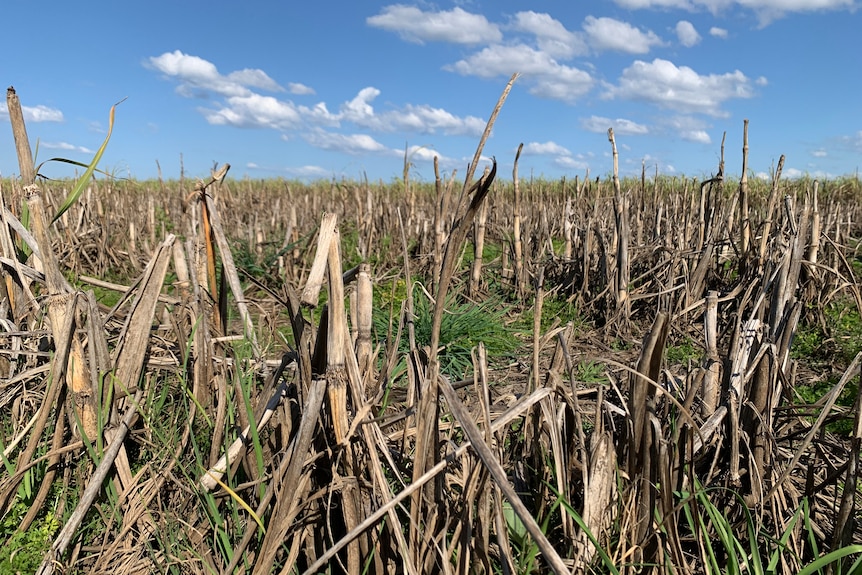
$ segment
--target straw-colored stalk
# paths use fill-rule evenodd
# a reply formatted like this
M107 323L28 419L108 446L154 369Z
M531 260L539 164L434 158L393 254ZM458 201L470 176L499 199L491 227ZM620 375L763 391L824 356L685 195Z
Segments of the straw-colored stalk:
M616 279L616 296L618 309L622 309L624 321L627 322L630 315L631 305L628 292L629 276L629 245L630 244L628 198L621 193L619 174L619 158L613 128L609 128L608 133L608 139L612 146L613 166L614 207L616 222L617 244Z
M521 214L522 210L521 203L521 193L518 172L518 163L524 144L521 142L516 153L513 169L514 200L513 205L513 236L515 286L518 294L522 297L525 292L525 277L523 267L524 262L523 257L523 248L521 234Z
M748 132L749 120L744 118L742 161L741 175L739 185L739 203L742 240L741 251L743 255L739 262L744 262L748 253L750 245L750 237L751 233L750 226L749 197L748 174L748 155L749 151L748 136Z

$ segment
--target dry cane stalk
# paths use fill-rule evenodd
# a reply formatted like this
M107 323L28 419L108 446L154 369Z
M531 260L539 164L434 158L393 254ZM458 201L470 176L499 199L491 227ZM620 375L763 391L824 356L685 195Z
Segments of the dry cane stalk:
M809 270L814 271L814 266L817 262L820 240L821 227L818 197L819 180L814 180L813 185L812 197L813 203L812 212L811 235L811 239L806 260L810 263Z
M481 207L473 227L474 237L474 259L472 264L469 288L468 292L472 297L478 293L482 270L485 233L488 210L488 205L485 201ZM487 166L483 178L487 177L488 171Z
M718 292L712 290L707 294L704 325L706 347L705 370L702 386L702 402L701 414L705 419L710 417L716 410L720 393L720 358L718 354L717 343Z
M655 410L655 389L650 382L658 381L665 344L669 330L669 315L664 312L658 312L650 332L644 339L642 351L638 363L637 374L630 377L629 406L632 431L629 447L629 475L636 484L638 495L636 540L640 545L648 537L653 518L657 477L653 477L653 472L656 467L670 462L653 461L655 443L662 435L654 432ZM647 552L654 551L650 545ZM651 558L646 556L648 563Z
M356 301L356 333L356 353L360 372L364 379L364 390L367 398L375 397L377 391L375 384L377 380L374 370L375 361L371 337L373 308L372 283L370 276L370 264L364 263L359 266L357 278Z
M301 304L306 307L316 308L319 302L319 294L322 287L325 275L328 258L328 252L337 223L337 215L333 213L328 213L324 215L319 228L317 249L307 281L301 296Z
M619 158L613 130L611 127L608 131L608 138L612 146L613 166L614 207L615 211L617 238L616 295L618 309L622 310L625 324L627 327L630 314L631 304L628 293L629 275L629 255L628 248L630 239L628 213L628 199L622 195L620 186L619 173Z
M540 352L542 308L544 301L544 274L545 270L544 266L539 268L536 283L533 325L532 336L532 362L531 375L528 384L528 389L524 392L529 393L540 387Z
M748 255L750 243L750 221L749 204L748 171L748 154L749 150L748 139L748 133L749 119L744 119L742 170L739 185L739 202L742 239L740 263L743 265Z
M853 522L852 518L855 510L855 497L859 483L860 466L858 457L852 456L848 458L848 465L840 503L836 518L832 539L832 550L851 544L853 536ZM854 413L854 426L849 448L849 454L859 454L862 450L862 386L858 386L857 394L853 409ZM859 359L858 354L854 361Z
M740 429L739 428L740 410L744 396L744 375L749 363L749 358L756 342L761 339L765 326L759 319L752 319L745 322L742 329L732 362L729 386L728 409L728 435L730 439L730 479L731 485L738 487L740 483L739 456Z
M340 235L336 227L331 237L328 251L329 301L328 331L327 338L328 342L326 375L328 396L335 440L345 451L343 460L348 477L354 477L353 454L349 444L345 443L349 426L347 407L347 387L348 377L346 369L345 350L349 337L344 306L344 290L340 252ZM358 504L355 483L346 480L342 489L342 508L345 526L349 530L356 526ZM360 569L359 546L355 540L348 547L347 569L349 573L358 573Z
M316 379L311 383L302 413L302 417L298 431L288 453L289 462L279 489L281 495L278 499L269 522L268 530L262 542L252 575L266 575L270 573L276 555L283 544L287 533L291 526L288 519L293 509L301 503L293 497L298 488L299 479L313 438L313 434L325 397L326 379Z
M102 484L112 467L128 432L132 420L136 414L138 407L143 396L143 390L138 390L121 423L120 429L90 478L89 484L82 494L74 512L55 539L54 543L37 571L37 575L51 575L54 571L56 561L66 550L68 546L90 507L102 489Z
M417 407L417 439L413 478L414 482L438 461L439 455L437 444L439 439L438 418L439 413L438 384L439 367L437 357L442 319L449 285L454 274L456 263L470 224L489 191L496 174L496 160L487 178L472 186L471 182L485 142L489 136L494 123L518 75L514 74L503 91L488 122L465 178L463 193L475 192L464 216L455 223L446 244L433 314L428 364L424 379L421 384L421 394ZM422 494L417 492L411 502L410 542L415 563L419 564L424 554L419 544L420 538L419 530L421 517L425 507L422 503ZM438 480L432 488L427 490L426 497L429 502L434 502L442 486Z
M513 173L514 195L513 212L513 232L514 254L514 262L515 284L518 295L522 297L525 292L525 280L523 268L523 249L521 235L521 194L518 175L518 161L523 148L524 143L520 143L514 162Z
M304 575L314 574L351 541L357 537L366 530L378 523L383 516L392 511L394 507L423 488L427 482L434 478L465 453L472 445L472 441L468 439L465 443L457 447L454 452L431 468L419 478L414 481L392 499L371 514L341 539L328 549L305 571ZM494 421L491 428L494 433L499 432L512 422L515 418L520 417L543 399L549 396L553 392L548 388L537 389L533 394L521 398ZM408 569L413 568L409 562L404 562Z
M775 217L775 210L779 194L779 182L785 159L784 155L781 155L772 181L772 186L769 198L759 251L759 258L758 265L763 265L766 257L767 247Z
M255 358L261 358L261 350L258 344L253 323L245 301L244 292L238 276L229 244L222 228L221 221L212 198L206 193L204 199L212 231L218 246L223 266L223 278L227 279L233 294L238 313L243 321L244 333L250 344Z

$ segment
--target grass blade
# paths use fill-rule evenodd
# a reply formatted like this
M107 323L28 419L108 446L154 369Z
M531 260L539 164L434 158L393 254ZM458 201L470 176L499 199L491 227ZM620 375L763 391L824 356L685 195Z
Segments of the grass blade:
M97 151L90 164L86 166L86 170L73 189L63 202L52 220L52 223L56 222L79 198L86 187L89 180L92 176L106 148L111 137L114 124L116 106L124 100L122 100L111 107L109 114L109 124L107 134L104 141ZM77 164L77 162L66 160L60 160L69 163Z

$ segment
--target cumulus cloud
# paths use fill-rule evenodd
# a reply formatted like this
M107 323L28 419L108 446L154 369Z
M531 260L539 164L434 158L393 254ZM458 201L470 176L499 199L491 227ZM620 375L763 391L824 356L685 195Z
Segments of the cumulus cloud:
M582 156L560 156L555 158L553 162L558 167L569 170L587 170L590 166L589 161Z
M254 90L285 91L262 70L245 69L225 75L220 74L214 64L199 57L175 51L150 58L145 66L159 71L178 83L177 91L184 96L196 96L217 101L212 106L199 108L200 112L210 124L249 128L273 129L285 132L319 127L341 127L345 123L351 123L361 128L382 132L402 131L411 133L479 136L483 132L486 120L473 116L458 116L446 110L424 104L408 104L378 112L371 103L382 93L375 87L362 88L354 98L340 105L338 112L331 112L325 102L319 102L311 106L299 105L291 100L260 94ZM288 92L297 95L315 94L313 89L301 83L288 83ZM41 115L47 119L49 110L45 108Z
M469 13L459 7L446 11L424 11L414 6L396 4L384 7L379 14L366 18L366 23L370 26L394 32L407 41L421 44L427 41L437 41L471 45L501 42L502 34L498 26L489 22L483 15Z
M524 82L530 86L528 90L531 94L541 97L566 101L574 101L592 88L594 81L590 74L574 67L561 64L547 53L522 44L508 46L500 45L490 46L444 68L459 74L477 76L483 78L507 77L516 71L522 74Z
M708 133L704 130L692 130L681 133L681 137L685 140L690 141L696 143L707 144L711 144L711 138Z
M315 90L310 87L300 83L292 83L288 83L288 90L291 94L298 95L315 95Z
M811 151L811 155L817 158L821 158L829 156L826 150L821 148L822 149L813 150Z
M688 0L615 0L616 4L625 8L632 9L663 8L677 8L690 9L693 3Z
M725 29L717 27L711 27L709 31L710 35L717 38L724 39L728 38L728 31Z
M403 109L384 112L380 116L381 129L410 131L418 133L434 133L441 132L447 135L458 135L479 136L484 130L487 121L474 116L458 117L441 108L435 108L428 105L412 105L408 104Z
M227 97L248 96L252 93L250 88L255 88L278 92L284 90L262 70L248 69L233 72L227 75L222 75L214 64L204 59L175 50L148 59L147 65L168 77L178 80L177 93L187 97L200 95L204 92L212 92Z
M523 11L516 14L511 25L512 29L534 35L539 49L555 58L569 58L587 53L587 46L582 34L570 31L560 22L546 13L538 13L531 11Z
M700 9L704 9L716 14L736 8L746 8L752 10L757 16L762 26L789 13L799 13L843 9L850 10L854 9L854 0L614 0L617 5L628 9L675 8L692 11Z
M315 179L327 177L332 175L332 172L319 166L311 165L303 165L305 166L291 167L284 169L290 175L299 178L306 178Z
M391 150L376 140L372 136L365 134L343 134L325 131L319 130L313 130L303 135L303 138L311 145L318 148L331 151L338 151L353 155L360 155L368 153L377 154L390 154Z
M42 105L38 105L34 107L22 106L22 111L25 121L34 122L63 122L64 118L63 113L59 110Z
M39 146L49 149L53 149L65 151L69 151L87 154L93 154L96 152L84 146L80 146L65 142L41 142Z
M25 122L63 122L64 118L63 113L57 109L42 105L35 106L22 106L22 112ZM6 103L0 103L0 117L4 118L8 118L8 109Z
M557 167L566 170L584 170L589 168L589 158L583 154L574 154L567 148L553 141L547 141L545 142L530 142L525 144L522 151L522 156L546 156L551 158L551 163Z
M675 30L679 43L686 47L691 47L697 44L701 41L701 36L690 22L681 19L676 25Z
M369 118L374 118L374 109L371 103L382 92L374 87L367 87L360 90L354 98L341 106L341 117L352 122L367 122Z
M700 144L711 144L712 140L707 131L708 125L701 119L693 116L685 115L677 115L669 118L665 118L662 123L665 130L669 131L683 140Z
M598 51L618 51L626 53L639 54L648 53L652 46L663 44L661 40L653 31L642 31L628 23L613 18L586 16L583 26L591 46Z
M407 152L408 161L415 163L433 163L434 159L437 158L439 166L449 169L457 168L461 162L454 158L443 155L433 148L428 146L423 146L413 145L408 147ZM392 150L403 157L404 150Z
M738 70L729 73L701 75L687 66L678 66L667 60L657 58L650 62L637 60L630 66L624 70L617 85L609 90L607 97L628 100L640 100L649 102L663 108L685 113L700 113L724 118L727 114L721 107L725 101L736 98L749 98L755 95L751 80Z
M226 101L226 106L216 110L205 111L204 114L208 122L215 125L229 125L237 127L272 128L283 130L288 130L296 128L302 125L303 119L296 106L289 102L282 101L273 97L256 94L229 97Z
M522 155L563 155L568 156L572 154L568 149L552 141L545 142L532 142L525 144L522 150Z
M593 115L588 118L581 119L581 125L585 130L596 133L606 133L609 128L613 128L615 133L621 135L644 135L650 132L648 127L630 120L621 118L613 119Z
M448 135L463 135L478 136L484 131L485 121L475 116L459 117L445 110L427 105L407 105L400 109L395 109L377 113L372 105L372 101L381 93L377 88L368 87L361 90L354 99L342 105L340 118L350 121L360 126L384 132L401 131L430 134L439 132Z

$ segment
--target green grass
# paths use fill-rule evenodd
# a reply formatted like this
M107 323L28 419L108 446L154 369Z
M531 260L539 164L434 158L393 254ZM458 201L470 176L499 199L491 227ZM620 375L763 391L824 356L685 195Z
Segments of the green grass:
M843 372L862 347L862 318L852 298L840 298L819 310L823 315L823 322L812 320L801 322L790 350L791 357L800 363L807 363L826 369L831 366L831 372L827 371L828 376L809 385L797 385L794 390L800 404L813 404L822 398L839 380ZM851 408L858 393L858 377L847 383L835 405ZM844 435L848 435L852 432L853 422L850 418L827 424L827 431ZM809 310L810 315L814 315L814 310Z
M509 356L516 351L520 343L513 330L506 325L505 319L508 309L501 302L491 298L479 303L449 297L440 328L440 350L438 356L442 373L455 379L460 379L473 370L472 351L480 342L484 343L489 361ZM430 346L431 339L433 304L421 289L417 287L414 292L415 334L417 347ZM373 318L374 328L379 338L388 334L391 308L395 317L400 309L399 297L404 282L396 282L390 294L381 298L384 302L388 299L390 306L375 306ZM402 356L410 350L406 329L399 344L399 351Z
M682 365L687 364L689 360L696 360L700 358L703 352L701 347L696 344L691 338L686 337L681 341L675 345L666 347L665 356L668 363L674 365Z
M582 316L577 304L568 298L552 293L546 295L542 303L541 329L543 333L552 328L553 325L565 325L572 321L576 329L586 327L586 321ZM517 330L524 333L532 333L535 310L534 301L530 301L528 307L520 314L515 324Z

